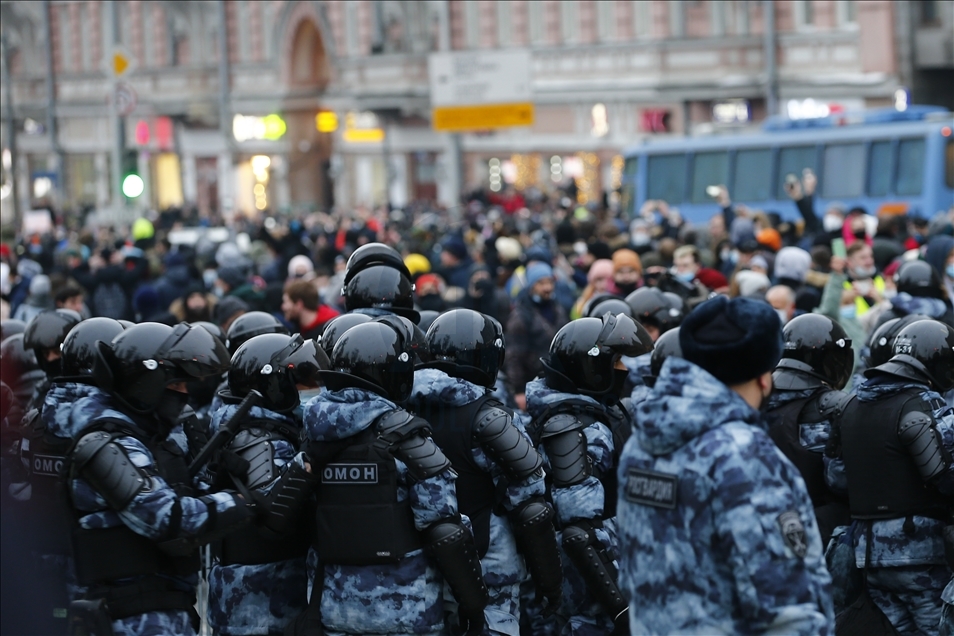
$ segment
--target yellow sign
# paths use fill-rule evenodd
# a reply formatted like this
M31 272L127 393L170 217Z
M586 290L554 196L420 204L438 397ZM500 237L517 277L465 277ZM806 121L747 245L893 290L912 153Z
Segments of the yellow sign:
M384 130L380 128L372 128L368 129L346 129L342 134L343 140L348 143L374 143L383 141L385 136Z
M131 62L129 57L123 52L118 50L113 52L112 57L112 63L113 75L118 77L124 74L129 69Z
M316 116L316 128L319 132L326 133L330 133L336 131L338 127L338 117L336 113L331 111L321 111Z
M517 126L531 126L534 122L534 103L510 103L508 104L497 104L466 106L447 106L434 108L432 114L432 124L435 131L444 131L459 132Z

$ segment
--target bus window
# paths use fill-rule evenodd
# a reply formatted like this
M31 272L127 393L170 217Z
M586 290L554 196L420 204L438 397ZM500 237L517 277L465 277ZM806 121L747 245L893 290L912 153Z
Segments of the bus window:
M691 202L696 203L706 203L714 200L706 194L706 187L713 185L727 185L728 177L728 154L725 150L720 152L704 152L696 154L693 162Z
M739 201L763 201L771 199L771 180L772 158L770 149L755 149L751 150L740 150L736 154L734 180L730 192L732 199Z
M823 177L821 180L824 198L853 197L861 196L864 188L864 145L858 144L849 144L827 145L824 150Z
M786 200L788 196L784 186L787 174L795 174L801 180L804 168L811 168L817 175L816 156L816 148L812 146L795 146L781 149L779 153L779 168L776 197L781 200Z
M885 196L889 193L891 180L893 173L893 162L892 143L888 141L878 141L871 144L869 163L869 178L868 195L878 197Z
M683 202L685 196L686 174L686 155L681 154L665 155L648 156L648 174L647 199L658 200L663 200L670 204L678 205Z
M907 195L912 196L921 194L922 190L924 162L925 156L925 140L921 139L904 139L899 142L898 151L898 161L897 180L895 192L900 195Z
M945 156L945 185L949 188L954 189L954 140L949 140L946 145Z
M624 168L621 180L620 204L623 211L629 215L629 218L635 218L637 211L635 207L637 199L638 157L631 157L625 161Z

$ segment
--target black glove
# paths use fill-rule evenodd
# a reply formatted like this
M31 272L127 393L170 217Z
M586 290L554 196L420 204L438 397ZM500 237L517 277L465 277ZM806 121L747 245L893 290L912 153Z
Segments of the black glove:
M618 615L614 620L614 628L610 636L630 636L629 614L628 607Z
M483 631L485 620L483 610L475 608L471 609L466 609L462 606L458 606L458 613L461 633L470 636L479 636Z
M235 487L233 479L240 481L244 484L247 479L248 471L250 466L248 461L233 451L226 449L221 449L217 454L215 464L210 466L210 470L214 476L212 485L214 490L220 490L231 489Z

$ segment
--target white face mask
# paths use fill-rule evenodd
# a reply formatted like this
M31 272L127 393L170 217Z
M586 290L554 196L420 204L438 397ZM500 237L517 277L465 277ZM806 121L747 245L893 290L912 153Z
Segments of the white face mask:
M843 221L842 217L835 215L825 215L823 218L823 227L825 231L830 233L841 229L843 225Z

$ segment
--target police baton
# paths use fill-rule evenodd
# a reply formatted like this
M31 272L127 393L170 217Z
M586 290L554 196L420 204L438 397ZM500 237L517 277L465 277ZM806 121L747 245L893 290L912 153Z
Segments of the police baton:
M204 446L190 465L188 470L190 479L194 478L208 461L212 455L227 444L237 434L239 425L248 413L263 397L259 391L252 389L240 403L230 419L222 425L218 429L208 442Z

